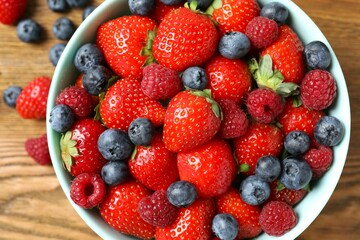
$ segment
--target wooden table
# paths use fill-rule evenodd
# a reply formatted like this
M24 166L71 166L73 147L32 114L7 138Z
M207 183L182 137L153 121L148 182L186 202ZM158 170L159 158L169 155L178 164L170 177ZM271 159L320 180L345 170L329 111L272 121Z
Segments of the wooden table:
M100 239L97 235L89 229L72 208L61 189L51 166L46 167L37 165L26 153L24 149L24 142L27 138L36 137L45 132L45 121L27 120L21 119L15 110L7 107L1 99L0 108L0 239L20 240L25 239L47 240L64 239L70 240L85 239ZM360 131L360 106L359 101L360 81L360 43L360 7L357 0L334 1L330 0L295 0L296 3L308 13L328 38L340 61L346 78L352 104L352 142L350 147L347 161L343 174L334 194L319 217L315 221L299 238L309 240L321 239L334 240L343 239L351 240L360 239L360 149L357 142ZM0 88L1 96L4 89L11 85L25 86L29 81L40 75L52 76L54 68L48 60L48 51L51 46L59 41L52 34L51 27L55 20L64 14L51 12L46 5L46 1L34 0L29 0L29 7L26 15L37 20L44 27L46 39L39 44L24 44L17 39L15 26L0 25ZM81 21L82 10L76 9L65 14L78 25ZM102 0L94 0L94 4L99 5Z

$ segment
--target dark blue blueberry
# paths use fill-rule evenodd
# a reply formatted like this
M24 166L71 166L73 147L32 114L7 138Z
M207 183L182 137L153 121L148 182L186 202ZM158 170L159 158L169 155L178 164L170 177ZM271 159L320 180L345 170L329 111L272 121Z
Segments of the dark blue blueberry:
M188 88L192 89L201 90L205 89L208 83L208 80L207 75L204 69L200 67L189 67L183 72L181 77L183 85Z
M265 181L259 177L255 175L251 175L251 176L246 177L241 183L239 191L241 196L242 200L251 205L259 205L263 203L269 198L270 194L270 188L269 183Z
M102 52L96 44L92 43L87 43L83 45L77 50L74 60L74 64L77 69L81 72L85 73L86 72L93 67L97 65L101 65L104 61L104 57Z
M168 187L167 192L167 197L171 204L172 204L177 207L186 207L190 205L196 200L197 196L197 191L195 187L192 183L185 181L178 181L173 183Z
M338 144L342 139L344 135L344 126L340 121L340 120L335 117L331 116L323 116L317 123L314 128L314 136L317 142L323 145L328 146L334 146Z
M268 182L274 181L274 180L278 178L281 172L281 165L279 159L275 157L270 155L266 155L258 159L255 170L255 175Z
M280 182L287 188L293 190L298 190L303 188L309 183L312 178L312 171L310 167L306 161L300 157L296 156L288 156L288 157L284 159L281 161L282 167L282 171L280 177Z
M285 137L284 146L286 151L291 155L300 155L304 154L309 148L310 146L310 138L307 133L304 132L299 130L295 130L291 132Z
M56 20L52 28L54 34L58 39L63 40L69 40L73 34L75 32L76 28L74 24L69 18L65 17L61 17Z
M151 14L155 6L155 1L153 0L129 0L128 3L130 11L134 14L140 15L142 16L146 16Z
M84 7L90 3L90 0L66 0L69 6L73 8L77 8Z
M331 55L329 49L323 42L319 41L313 41L306 45L305 46L304 51L304 55L305 61L307 65L310 69L324 69L324 70L328 69L331 64Z
M204 10L205 10L210 6L213 1L214 0L197 0L197 9ZM190 3L195 0L187 0L188 3Z
M146 118L137 118L130 123L128 130L128 134L130 139L135 145L142 146L149 146L153 138L155 130L154 126L150 120Z
M184 0L159 0L166 5L174 5L184 2Z
M66 46L66 44L64 43L58 43L54 45L50 48L49 55L49 59L51 63L55 66L56 66Z
M237 220L230 214L225 213L221 213L216 215L213 219L212 224L212 230L215 235L222 240L232 240L236 238L238 234L239 228Z
M286 21L289 15L289 11L288 10L284 5L279 2L271 2L263 6L260 13L261 16L266 17L275 21L279 24L284 24Z
M3 99L6 105L7 105L10 107L15 108L16 106L16 102L19 96L22 91L22 88L19 86L9 86L3 93Z
M67 4L66 0L47 0L48 8L53 11L58 12L64 12L68 10L69 8L68 4Z
M120 161L108 161L102 168L101 172L101 176L105 183L111 186L113 186L122 183L128 179L130 175L128 166L126 162Z
M111 71L107 68L101 65L97 65L92 68L84 74L82 82L83 83L83 87L92 95L97 96L101 93L105 91L107 88L108 82L112 75Z
M51 111L50 115L49 122L53 130L60 133L65 132L71 128L75 119L75 116L72 110L69 106L61 104L59 104L54 107Z
M120 161L125 160L130 157L134 149L134 147L127 134L127 133L118 129L107 129L99 136L97 144L98 144L98 148L100 152L104 158L110 161Z
M96 6L87 6L89 7L85 7L82 14L82 20L85 20L96 8Z
M227 33L220 39L218 49L220 54L224 57L230 59L236 59L244 57L249 51L251 46L249 38L244 34L240 32L234 32L229 32Z
M40 25L38 23L31 19L27 19L20 21L17 26L16 32L19 39L24 42L30 43L38 42L41 40L42 34L42 29Z

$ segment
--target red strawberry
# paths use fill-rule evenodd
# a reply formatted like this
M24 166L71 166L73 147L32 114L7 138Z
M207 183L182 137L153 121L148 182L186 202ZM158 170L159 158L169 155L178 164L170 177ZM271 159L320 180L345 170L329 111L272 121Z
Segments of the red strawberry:
M224 57L219 54L217 54L208 62L205 68L209 79L208 88L211 89L212 95L215 100L228 99L239 103L243 98L247 94L251 87L251 75L247 65L245 61L240 59L231 60Z
M221 3L220 8L214 9L212 14L214 19L218 24L218 27L221 35L223 35L227 32L236 31L240 32L245 33L246 27L247 25L254 17L259 16L260 8L256 0L222 0Z
M17 111L20 115L22 117L26 119L44 119L46 116L46 107L48 96L49 88L50 90L51 79L45 76L41 76L36 78L29 83L22 91L19 96L16 103L16 107Z
M221 120L221 112L217 103L213 101L208 91L194 91L186 90L176 95L170 102L166 111L164 123L163 140L167 149L174 152L187 151L208 141L213 138L220 128Z
M238 238L240 239L249 238L253 238L259 235L262 231L260 227L259 221L260 213L261 209L257 206L253 206L248 204L242 200L240 196L239 191L231 187L226 193L216 198L216 202L218 213L227 213L232 215L237 220L239 227Z
M165 148L165 145L162 140L162 134L157 133L149 146L136 146L136 152L134 157L129 160L129 167L130 171L135 178L142 183L147 187L153 190L157 190L162 189L166 190L170 184L179 179L178 168L177 170L176 154L171 152Z
M162 105L158 102L145 95L141 89L141 85L140 81L134 78L125 78L118 81L109 88L103 100L100 105L100 110L101 118L108 128L116 128L127 131L130 124L133 120L139 117L144 117L149 119L155 126L159 126L164 122L165 110Z
M157 30L152 47L152 51L155 58L160 64L174 70L182 71L189 67L200 65L207 61L214 53L216 51L219 39L217 30L211 19L206 15L194 12L188 8L182 7L172 11L164 17Z
M279 70L284 77L284 82L291 82L299 84L303 78L305 74L306 70L305 63L303 57L303 52L304 48L303 44L294 31L290 27L286 25L282 25L279 29L279 36L277 40L272 44L263 50L260 55L262 56L266 55L270 55L271 59L273 60L274 68L275 69Z
M265 17L259 16L254 18L247 25L245 34L248 36L253 47L260 49L264 48L272 44L278 37L279 32L278 25L275 21Z
M131 16L123 16L109 21L103 24L98 28L96 40L97 44L103 52L107 62L115 73L121 77L140 77L142 73L142 69L141 68L147 58L140 55L141 50L144 48L147 42L147 34L149 30L153 30L156 26L155 22L151 19L147 17L133 15Z
M158 23L160 23L167 14L174 9L178 8L183 6L183 3L181 3L173 5L167 5L161 2L163 1L159 0L155 0L155 7L151 15L149 16L153 19Z
M51 164L51 160L48 147L47 137L46 133L41 136L36 138L31 138L26 140L25 143L25 149L30 157L32 157L38 164L42 165L46 165Z
M286 188L280 183L278 181L274 181L270 183L270 190L271 188L270 196L267 201L267 202L272 201L281 201L293 206L302 200L306 195L308 191L304 189L295 190L291 190Z
M242 171L244 171L244 174L249 175L254 174L255 167L257 162L259 158L266 155L279 156L283 148L283 144L284 136L280 129L273 125L254 122L252 122L246 133L242 136L234 139L233 144L234 142L235 155Z
M1 23L9 25L15 23L24 13L26 9L27 5L27 0L0 0L0 21Z
M60 142L62 159L63 159L65 167L71 174L71 175L76 176L80 174L85 172L90 173L100 173L102 167L107 161L102 156L98 149L97 145L97 141L99 136L105 129L100 123L92 119L83 119L75 122L69 131L65 133L62 137Z
M194 184L200 196L205 197L212 197L220 195L227 191L235 177L236 171L236 163L232 155L232 151L230 145L222 139L214 139L190 151L178 153L177 160L180 178L182 180L190 182Z
M178 217L172 225L168 227L156 229L156 240L182 240L186 239L207 240L211 238L212 234L211 225L212 227L212 220L216 212L215 205L212 199L202 199L200 198L188 207L179 209Z
M333 152L332 148L320 145L321 146L311 148L304 156L304 158L310 166L312 170L313 174L313 178L315 179L319 178L325 174L325 173L330 167L333 161Z
M117 230L125 234L131 235L143 239L152 239L155 234L155 227L146 222L142 219L137 211L138 203L145 197L150 196L151 192L145 187L141 184L134 181L130 181L125 183L110 187L104 201L99 205L99 210L102 217L108 224Z

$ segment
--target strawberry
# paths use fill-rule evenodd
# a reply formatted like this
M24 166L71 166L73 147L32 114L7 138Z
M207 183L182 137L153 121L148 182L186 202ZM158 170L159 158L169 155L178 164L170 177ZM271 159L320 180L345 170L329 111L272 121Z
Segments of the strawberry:
M208 141L213 138L220 128L221 120L221 112L219 106L211 97L210 92L206 90L202 91L193 91L187 90L179 93L170 101L167 109L165 115L163 135L163 140L167 149L174 152L187 151Z
M4 24L10 25L16 22L24 13L26 9L27 5L27 0L0 0L0 22Z
M240 59L236 59L232 60L224 57L219 54L217 54L206 64L205 69L209 80L208 84L208 88L211 89L212 95L215 100L228 99L239 103L249 91L251 87L251 75L247 65L245 61Z
M183 3L172 5L167 5L161 2L163 1L160 0L155 0L155 7L151 15L149 16L153 19L158 23L160 23L167 14L174 9L178 8L183 6Z
M136 179L147 187L153 190L167 189L172 182L176 181L179 177L176 159L176 154L171 152L165 148L165 145L162 140L162 134L156 133L149 146L136 146L135 155L128 161L130 172Z
M44 134L39 137L27 139L25 142L25 149L29 156L33 158L38 164L43 165L47 165L51 164L51 160L48 147L47 136L48 135Z
M253 206L248 204L242 200L240 196L239 191L234 188L230 188L227 192L216 198L216 202L218 213L225 213L230 214L237 220L239 228L238 239L253 238L259 235L262 231L260 227L259 220L261 210L259 206Z
M160 24L153 42L152 49L154 57L161 65L177 71L182 71L189 67L201 65L209 59L213 55L217 48L219 38L217 30L214 24L209 17L203 14L197 13L185 7L181 7L174 10L165 16L163 20Z
M215 215L216 211L214 201L211 199L204 199L200 198L188 207L179 209L178 217L173 224L167 227L163 228L156 228L156 240L180 240L187 239L206 240L211 238L212 234L211 226L212 224L212 220Z
M149 30L153 30L156 26L156 23L151 19L147 17L134 15L130 16L123 16L109 21L101 25L98 29L96 39L96 43L103 52L106 60L109 65L114 72L121 77L140 77L142 73L142 66L146 60L146 56L141 56L140 52L145 46L147 42L147 34Z
M299 202L305 197L308 192L307 190L303 189L295 190L291 190L284 187L279 181L276 180L270 183L270 187L271 193L270 191L270 196L267 201L267 202L271 201L275 201L275 200L284 202L292 206L296 205Z
M102 167L107 161L102 156L98 149L97 144L98 138L105 129L100 123L92 119L83 119L75 122L69 131L65 133L62 137L60 141L61 153L62 159L64 163L65 168L74 176L78 175L85 172L90 173L100 173Z
M243 174L249 175L254 174L255 167L257 162L259 158L266 155L279 156L283 148L283 144L284 136L280 129L274 125L255 122L252 122L246 133L242 136L233 140L234 147L235 151L235 155L240 166L240 170L245 172Z
M46 107L51 81L49 77L41 76L34 79L23 89L18 98L16 102L16 107L17 111L20 115L22 117L26 119L44 119L46 116Z
M133 181L128 181L128 182L121 184L108 188L108 192L103 202L99 206L100 214L105 221L111 226L117 230L125 234L131 235L143 239L152 239L155 234L155 227L146 222L142 219L137 211L138 204L143 198L151 195L151 191L150 191L140 183Z
M220 195L227 191L235 177L236 171L236 163L232 155L232 151L230 145L222 139L214 139L190 151L178 153L177 160L180 178L181 180L191 182L196 188L200 197L212 197Z
M145 95L141 89L141 85L140 81L134 78L125 78L118 81L109 88L103 100L100 105L100 114L103 121L108 128L116 128L127 131L130 124L133 120L139 117L144 117L149 119L155 126L159 126L164 122L165 110L162 105L158 102Z
M275 42L263 50L260 54L261 58L265 55L270 55L273 61L274 65L274 69L279 70L284 77L284 82L292 82L298 84L300 83L304 76L306 71L306 67L305 62L303 57L303 53L304 47L302 42L294 31L287 25L283 25L279 27L279 36Z

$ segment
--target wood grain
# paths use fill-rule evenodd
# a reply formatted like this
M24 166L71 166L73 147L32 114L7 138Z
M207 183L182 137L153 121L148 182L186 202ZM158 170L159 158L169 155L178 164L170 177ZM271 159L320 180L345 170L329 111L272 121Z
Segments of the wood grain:
M23 240L21 239L51 240L100 239L80 218L72 208L61 189L51 166L46 167L37 165L32 159L28 157L24 149L24 142L27 138L36 137L45 132L45 121L24 120L19 117L15 110L8 108L1 98L0 103L0 239ZM357 0L344 0L340 1L324 0L294 0L315 22L327 37L338 57L345 75L349 91L352 110L352 122L351 143L345 168L339 183L333 195L321 214L313 223L298 239L303 240L325 239L330 240L346 239L351 240L360 239L360 160L360 150L356 142L360 133L360 111L359 98L360 84L359 80L360 70L360 6ZM17 85L24 86L31 80L40 75L52 76L54 68L48 60L48 52L51 46L59 41L52 35L51 28L55 20L65 14L79 26L81 22L82 9L72 10L64 14L51 12L47 7L46 1L30 0L26 16L36 20L44 27L45 39L39 44L24 44L17 39L15 26L8 26L0 25L0 90L1 94L9 85ZM102 1L94 0L92 4L99 5Z

